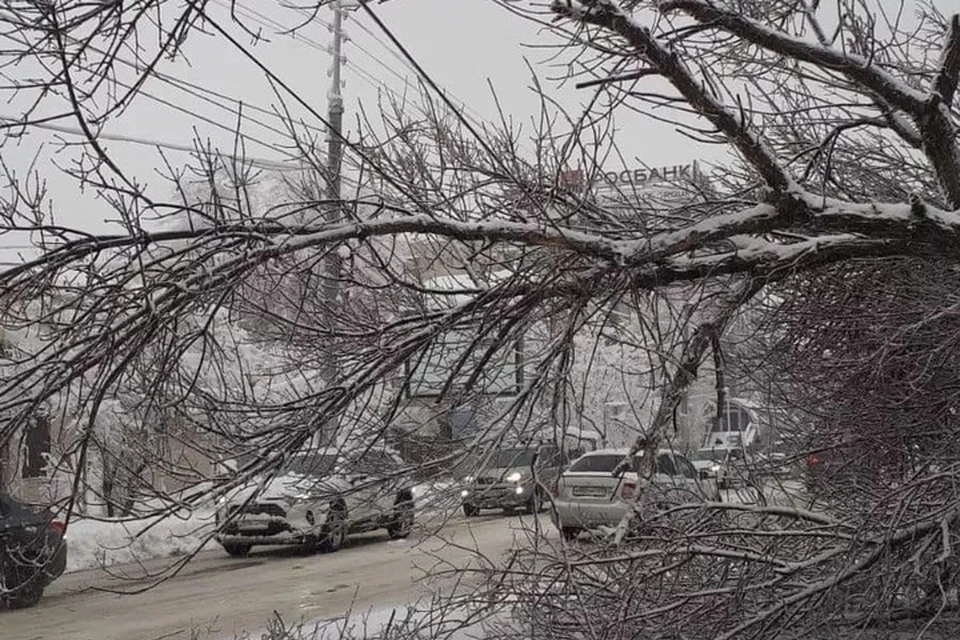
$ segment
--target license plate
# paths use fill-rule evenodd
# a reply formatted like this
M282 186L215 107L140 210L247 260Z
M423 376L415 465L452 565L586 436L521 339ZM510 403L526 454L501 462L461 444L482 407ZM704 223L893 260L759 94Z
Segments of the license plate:
M269 523L260 521L244 521L239 523L239 529L246 531L265 531L269 529Z
M582 486L575 486L573 489L573 496L592 497L603 497L607 495L607 491L605 487Z

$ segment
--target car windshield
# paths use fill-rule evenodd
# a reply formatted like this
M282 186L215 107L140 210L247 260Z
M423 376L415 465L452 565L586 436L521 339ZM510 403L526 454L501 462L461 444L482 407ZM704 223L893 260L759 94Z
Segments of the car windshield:
M314 476L326 476L333 472L338 458L334 455L322 454L305 454L293 457L284 467L285 472L290 473Z
M536 449L517 448L505 449L498 452L492 459L491 464L491 468L509 468L514 467L529 466L532 462L536 453Z
M714 422L711 428L711 432L741 432L746 430L751 420L749 413L739 407L732 407L724 411L721 419Z
M568 471L575 472L612 472L617 466L624 459L624 455L612 454L600 454L596 455L590 455L582 457L573 463Z

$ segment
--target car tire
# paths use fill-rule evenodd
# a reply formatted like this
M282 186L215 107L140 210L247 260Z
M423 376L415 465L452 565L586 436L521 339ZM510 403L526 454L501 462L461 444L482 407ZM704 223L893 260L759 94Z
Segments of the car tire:
M42 597L44 591L44 587L40 585L31 585L18 589L17 593L8 600L8 607L12 610L29 608L37 605Z
M480 511L479 507L469 503L463 503L462 507L464 515L469 518L475 517L479 515Z
M574 527L562 527L560 531L562 539L566 541L571 542L575 541L579 536L581 532L581 529Z
M394 540L408 538L411 532L414 524L414 502L408 498L399 498L394 507L393 519L387 530L389 537Z
M235 558L239 558L246 557L249 553L252 547L250 544L238 543L224 543L222 546L228 555Z
M327 522L324 526L318 545L319 550L325 553L332 553L338 551L342 546L346 538L347 532L347 516L345 508L341 505L334 505L331 509L328 515Z
M5 596L0 597L0 604L4 604L11 610L29 608L37 605L42 597L44 590L44 584L39 580L37 575L35 574L27 577L26 581L23 581L24 575L16 575L16 585L13 592Z

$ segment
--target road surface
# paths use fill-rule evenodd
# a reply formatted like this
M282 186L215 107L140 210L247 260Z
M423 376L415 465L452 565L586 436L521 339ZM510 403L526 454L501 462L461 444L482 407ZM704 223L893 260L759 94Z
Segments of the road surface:
M144 565L112 567L109 574L99 570L70 573L52 584L38 607L22 611L0 611L0 640L227 640L240 633L264 628L276 611L287 624L340 617L350 610L360 616L366 611L410 604L437 590L449 595L455 578L451 577L422 580L425 574L467 568L481 556L494 561L508 550L527 543L534 522L532 517L492 515L468 519L458 517L445 522L427 522L427 528L405 541L390 541L384 531L352 537L344 548L333 554L306 555L293 548L257 548L248 558L231 559L218 547L200 553L175 577L140 593L129 594L152 584L141 577L148 571L156 575L173 560L155 560ZM750 502L749 492L724 491L725 502ZM539 515L539 525L548 538L558 538L547 514ZM770 498L790 499L783 491L772 490ZM116 575L139 576L124 579Z
M359 615L368 609L411 603L428 594L430 587L444 588L444 578L431 585L420 581L426 570L466 566L482 554L491 560L527 538L524 528L533 526L532 518L495 516L450 520L438 536L416 535L407 541L390 541L385 533L378 532L352 537L344 548L333 554L304 555L293 549L256 548L247 559L230 559L218 548L202 552L174 578L140 594L126 595L101 591L113 588L129 592L147 586L150 582L115 579L100 570L69 573L51 585L36 609L0 612L0 640L163 640L231 638L237 633L262 629L277 611L286 623L339 617L351 609ZM143 575L143 566L112 567L111 572ZM147 563L146 568L154 572L169 564L170 560ZM539 518L548 535L554 535L546 513Z

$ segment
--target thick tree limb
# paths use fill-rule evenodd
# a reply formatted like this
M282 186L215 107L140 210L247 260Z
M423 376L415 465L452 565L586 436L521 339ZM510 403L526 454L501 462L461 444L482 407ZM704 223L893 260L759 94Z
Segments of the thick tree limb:
M936 171L943 190L952 206L960 206L960 150L956 142L957 129L951 116L951 107L955 97L960 73L960 14L955 14L951 18L942 53L938 72L933 87L933 92L926 104L926 109L921 120L921 133L924 143L924 148Z
M915 117L919 117L923 113L926 96L861 56L842 52L785 34L738 13L724 10L702 0L664 0L657 5L662 12L681 11L704 24L711 24L772 52L794 59L832 70L840 71L861 85L880 95L885 101Z
M715 419L718 425L723 421L724 412L727 402L727 390L725 376L725 366L720 334L715 330L710 333L711 349L713 358L715 373L715 387L717 407L715 413Z
M878 98L875 98L875 101L882 112L881 116L890 128L893 131L905 142L915 149L923 150L923 141L913 122L911 121L900 112L891 107Z
M737 148L743 156L758 172L770 187L779 192L789 190L794 183L781 166L773 152L749 123L736 116L708 92L703 85L689 70L678 55L657 40L648 29L639 25L623 10L610 0L582 0L575 2L555 0L551 8L559 15L605 28L619 35L629 42L639 55L647 59L680 92L690 105L717 127Z
M952 121L948 105L943 102L939 94L933 93L925 105L925 111L919 120L921 136L924 143L924 150L935 172L947 202L954 207L960 207L960 150L956 142L957 131Z
M635 240L612 239L603 234L504 221L465 221L425 215L386 217L334 225L292 227L274 224L223 225L210 229L84 237L65 243L36 259L0 272L0 281L9 285L41 268L65 268L74 262L112 251L163 245L176 241L193 240L199 243L247 241L260 247L218 267L222 273L228 268L242 268L242 262L259 263L301 250L374 237L410 233L431 234L463 241L516 242L549 248L560 248L611 265L639 268L632 276L650 287L717 274L783 267L785 263L824 264L849 256L884 255L955 255L960 239L960 212L946 211L917 201L909 204L849 203L808 194L790 194L773 204L759 204L739 212L715 216L693 225ZM824 232L823 236L790 245L757 236L773 231ZM735 251L715 251L687 257L689 250L706 248L721 241L733 241Z
M933 95L928 97L861 56L839 52L825 46L808 42L777 31L739 13L723 10L702 0L665 0L658 5L662 12L681 11L704 24L711 24L769 51L830 70L839 71L892 106L907 113L918 123L924 150L935 172L950 206L960 208L960 151L955 140L956 134L945 93L952 97L956 90L957 77L960 72L960 36L955 35L956 15L952 21Z
M946 105L951 105L955 97L960 75L960 14L954 14L951 18L945 40L938 71L934 86L934 90Z

